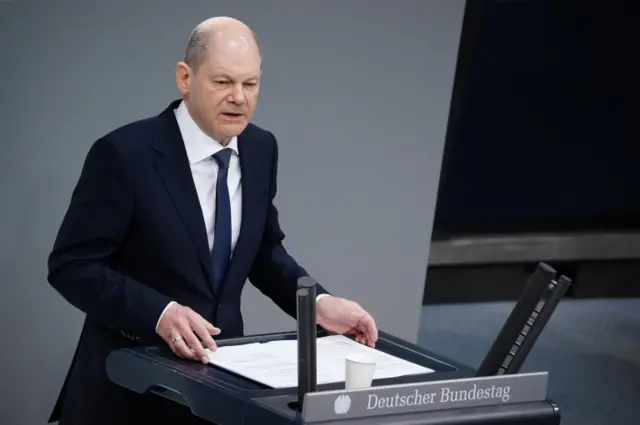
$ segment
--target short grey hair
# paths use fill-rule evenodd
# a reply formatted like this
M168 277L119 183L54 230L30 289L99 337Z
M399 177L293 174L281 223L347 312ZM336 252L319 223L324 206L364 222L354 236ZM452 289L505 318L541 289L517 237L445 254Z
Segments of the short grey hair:
M207 30L200 28L195 28L190 35L187 45L184 57L184 62L195 70L202 64L206 55L206 51L212 35L212 30Z
M192 32L188 40L186 49L183 60L185 63L196 71L206 58L207 50L210 42L215 32L215 30L211 28L202 28L196 27ZM258 47L258 51L261 59L263 58L256 34L252 31L252 35L255 42Z

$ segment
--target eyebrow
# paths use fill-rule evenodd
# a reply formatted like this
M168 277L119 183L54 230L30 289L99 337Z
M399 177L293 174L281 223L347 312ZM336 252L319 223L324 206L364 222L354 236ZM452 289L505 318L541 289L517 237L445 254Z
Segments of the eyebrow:
M223 72L222 72L218 74L215 74L214 78L223 78L231 80L235 80L236 79L227 73ZM245 81L254 80L255 80L259 79L259 75L254 75L250 77L245 79Z

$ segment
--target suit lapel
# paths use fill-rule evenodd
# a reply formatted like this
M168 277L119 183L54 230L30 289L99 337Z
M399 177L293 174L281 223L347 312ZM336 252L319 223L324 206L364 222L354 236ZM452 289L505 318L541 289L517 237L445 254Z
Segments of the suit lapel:
M155 161L155 167L174 205L177 210L195 248L199 259L209 282L209 289L213 288L213 282L210 263L210 255L206 229L201 209L184 144L173 110L179 105L179 101L172 103L160 116L161 126L154 139L154 149L157 153Z

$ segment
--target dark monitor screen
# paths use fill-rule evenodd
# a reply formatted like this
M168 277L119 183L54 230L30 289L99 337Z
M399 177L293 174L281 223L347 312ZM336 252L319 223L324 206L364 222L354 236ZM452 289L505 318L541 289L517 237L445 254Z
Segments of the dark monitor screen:
M640 177L637 156L632 153L638 139L630 124L632 117L628 95L633 78L625 65L631 42L624 8L604 8L584 3L531 1L479 1L468 3L463 30L435 218L434 237L471 233L510 233L550 231L623 230L640 228L640 197L635 183Z

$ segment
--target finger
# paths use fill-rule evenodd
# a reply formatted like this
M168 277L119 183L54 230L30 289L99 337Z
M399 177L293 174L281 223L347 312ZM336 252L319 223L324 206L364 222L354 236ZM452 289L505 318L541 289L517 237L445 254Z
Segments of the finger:
M366 337L363 333L359 332L358 332L356 337L356 341L362 344L366 344L369 345Z
M172 337L168 337L170 338L166 338L165 340L167 344L173 353L180 358L185 359L185 358L176 346L176 344L172 341Z
M186 320L180 324L180 332L186 343L189 349L192 350L196 358L202 361L202 359L206 357L206 353L205 353L202 345L193 330L188 320Z
M164 339L175 354L181 358L191 360L195 360L195 355L194 353L187 344L182 335L182 332L179 327L174 327L169 331Z
M211 335L217 335L221 333L221 330L213 325L198 314L194 312L189 317L190 322L192 327L198 336L205 345L208 348L213 351L217 350L217 346Z
M204 322L208 333L211 335L218 335L221 333L221 329L218 328L214 326L214 325L203 319Z
M349 329L345 334L350 335L352 335L354 340L355 341L359 343L365 343L365 338L363 333L360 328L360 324L355 324L357 325L353 328Z
M171 346L172 350L179 358L187 360L195 360L195 358L187 357L182 353L181 353L180 349L175 347L175 344Z
M200 315L194 311L190 310L187 316L192 325L196 323L203 324L206 330L209 335L217 335L221 333L221 330L206 320Z
M215 352L216 345L213 339L207 330L206 325L201 321L194 321L191 325L193 329L196 334L204 344L206 347ZM204 363L208 362L208 358L206 354L200 359Z
M180 334L181 333L176 332L176 335L173 337L171 339L170 345L175 354L184 359L193 360L195 359L194 353L190 350L187 344L184 339Z
M376 324L372 316L368 314L364 316L360 323L361 326L359 330L361 331L369 346L373 347L378 339L378 332Z

